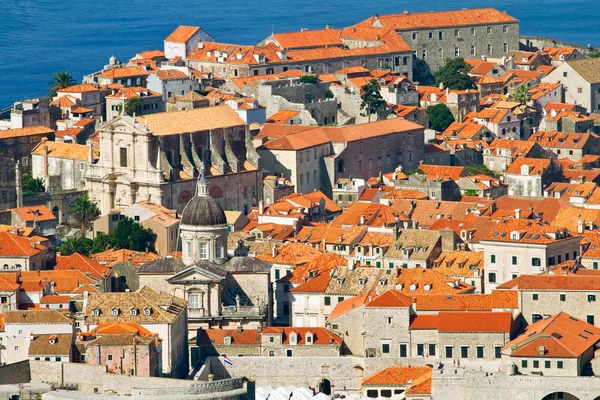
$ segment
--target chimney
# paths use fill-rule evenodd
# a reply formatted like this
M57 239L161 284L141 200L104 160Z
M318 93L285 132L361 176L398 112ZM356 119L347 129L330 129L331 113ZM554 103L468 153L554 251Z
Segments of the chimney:
M594 229L594 222L592 221L591 220L588 224L588 229L591 231L595 230Z
M47 182L48 172L48 156L49 152L48 145L44 143L43 146L43 175Z
M276 244L275 244L272 249L272 257L275 258L277 256L278 252L278 248Z
M584 220L578 220L577 229L578 234L583 234L583 233L585 229L585 224Z
M23 194L22 183L21 168L20 161L17 161L15 169L15 175L16 197L16 208L20 208L23 207Z
M456 237L455 232L451 229L440 229L439 231L441 239L442 249L443 252L452 252L455 250L456 246Z
M264 204L263 200L260 200L259 203L259 215L262 215L264 212Z
M321 248L319 250L325 251L326 247L326 240L324 237L321 241Z
M515 217L516 219L520 219L521 217L521 209L515 209Z
M355 265L355 261L350 259L348 261L348 267L349 271L355 270L354 269Z
M361 225L365 225L366 221L366 219L364 215L362 215L360 216L360 220L359 224Z
M544 356L546 351L545 347L543 346L539 346L538 348L538 352L539 356Z
M237 329L237 333L240 334L242 333L242 326L238 326Z
M537 216L536 220L538 221L536 222L542 222L543 220L543 212L540 211Z

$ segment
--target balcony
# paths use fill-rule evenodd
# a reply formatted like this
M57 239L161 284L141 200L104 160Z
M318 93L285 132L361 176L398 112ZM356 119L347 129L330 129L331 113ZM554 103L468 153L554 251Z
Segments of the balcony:
M188 318L189 320L196 319L204 318L209 316L207 311L203 308L188 308Z

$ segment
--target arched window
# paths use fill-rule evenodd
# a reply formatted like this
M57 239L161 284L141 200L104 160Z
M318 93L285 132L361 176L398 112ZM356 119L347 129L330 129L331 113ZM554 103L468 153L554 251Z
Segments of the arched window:
M218 186L211 186L209 191L209 195L214 198L218 198L223 197L223 193L221 188Z
M188 191L182 191L184 192L180 193L178 200L179 203L185 203L189 202L192 197L191 193Z

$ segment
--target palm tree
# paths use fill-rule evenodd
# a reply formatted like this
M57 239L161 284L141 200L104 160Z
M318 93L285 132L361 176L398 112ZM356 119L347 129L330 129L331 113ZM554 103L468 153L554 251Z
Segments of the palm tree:
M45 182L43 178L34 178L29 182L28 189L33 193L40 193L45 191Z
M66 256L78 253L88 257L92 245L91 240L83 237L72 237L61 243L57 250L62 254Z
M68 87L77 84L77 81L71 76L69 72L64 71L54 73L49 84L50 88L49 96L56 96L57 91Z
M525 104L531 100L531 95L529 94L529 90L526 86L526 85L522 84L516 88L513 94L513 101L518 102L522 103L520 104Z
M87 225L96 219L100 216L100 211L97 206L96 203L91 200L86 195L82 195L75 198L71 204L69 213L79 219L81 223L81 229L82 235L85 235L85 229Z

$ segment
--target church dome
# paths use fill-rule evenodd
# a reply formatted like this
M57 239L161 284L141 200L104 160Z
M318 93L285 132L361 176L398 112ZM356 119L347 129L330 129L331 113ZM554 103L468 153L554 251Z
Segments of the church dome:
M197 192L196 196L191 199L185 207L182 213L180 223L183 225L206 226L214 226L227 224L225 213L223 209L215 199L208 194L208 184L203 172L198 182Z

